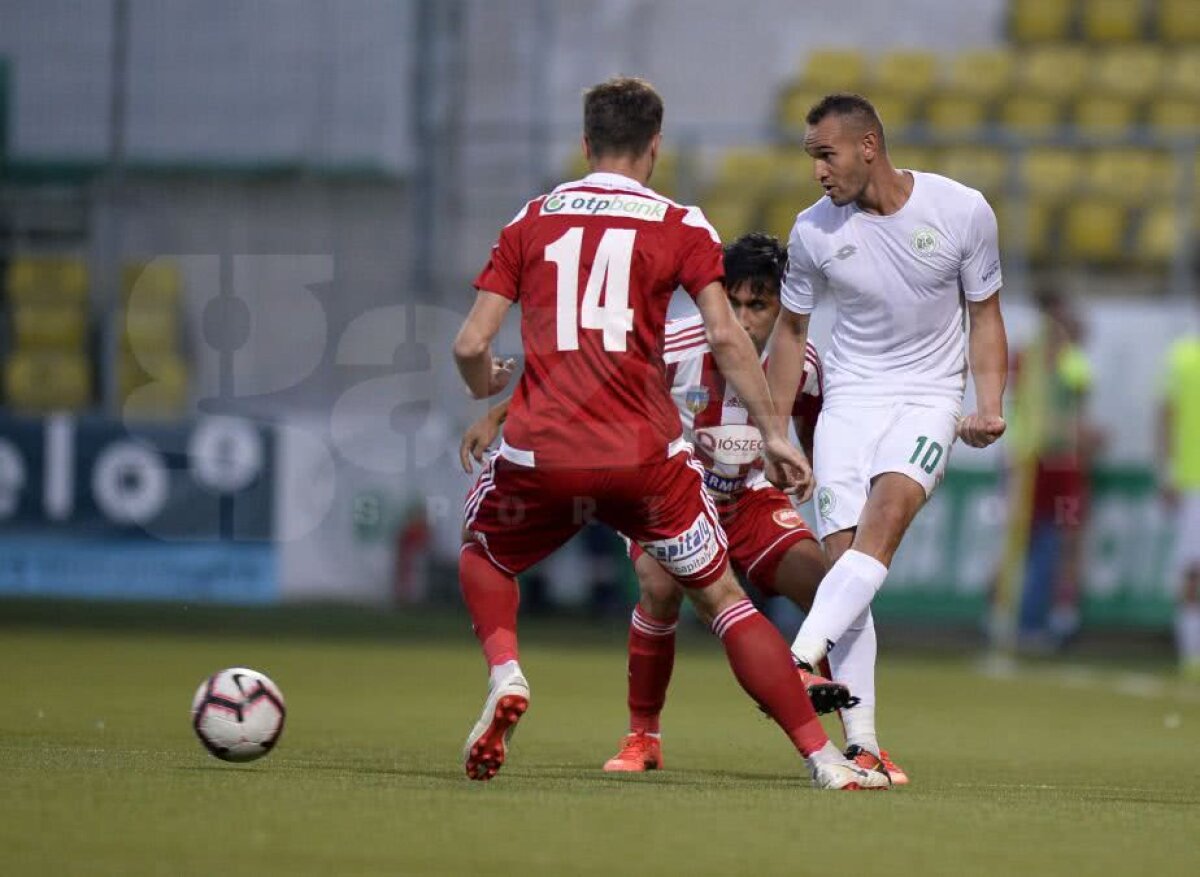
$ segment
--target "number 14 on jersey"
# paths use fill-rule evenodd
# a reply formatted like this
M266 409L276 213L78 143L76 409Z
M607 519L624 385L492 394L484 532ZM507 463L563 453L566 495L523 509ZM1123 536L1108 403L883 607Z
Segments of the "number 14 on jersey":
M634 310L628 307L630 276L636 229L607 229L600 240L586 284L581 303L579 298L580 266L584 231L583 227L573 227L557 240L545 248L545 260L557 265L556 315L557 347L559 351L579 350L579 328L603 331L603 346L606 351L625 352L627 348L627 336L633 327Z

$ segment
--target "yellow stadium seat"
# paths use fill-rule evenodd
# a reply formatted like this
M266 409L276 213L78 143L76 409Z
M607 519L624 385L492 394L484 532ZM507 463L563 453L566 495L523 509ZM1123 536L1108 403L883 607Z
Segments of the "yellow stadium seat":
M1139 263L1153 265L1165 265L1171 261L1180 243L1179 239L1181 222L1174 204L1165 203L1151 206L1143 214L1135 235L1132 258Z
M893 167L912 170L925 171L932 170L938 166L937 153L929 148L902 144L890 146L888 151Z
M1012 0L1010 7L1011 20L1010 29L1013 36L1017 41L1028 42L1066 39L1069 35L1073 14L1073 0Z
M1080 46L1055 44L1033 47L1026 52L1018 68L1018 84L1023 92L1058 97L1071 97L1083 91L1090 72L1089 54Z
M787 188L773 195L767 203L762 218L762 230L774 235L786 243L798 213L808 208L824 196L824 190L813 181L812 185Z
M730 241L747 232L755 230L756 220L758 212L754 198L747 196L739 196L735 195L714 195L704 199L701 206L706 217L716 230L722 241Z
M1089 199L1073 203L1067 207L1063 220L1063 242L1065 253L1069 258L1098 263L1110 264L1120 260L1123 253L1124 238L1128 223L1128 211L1122 205L1107 201Z
M12 309L13 334L17 349L33 351L52 349L81 352L85 349L88 315L84 307L68 302L52 302L46 303L17 302Z
M1050 205L1033 200L1023 201L1000 201L993 205L997 218L1001 246L1006 250L1011 247L1015 252L1024 249L1030 259L1037 262L1045 262L1053 253L1053 224L1054 210Z
M176 350L179 343L179 313L177 308L150 305L127 308L123 314L122 327L120 334L123 346L140 354Z
M794 137L802 136L806 127L806 117L810 109L824 96L825 92L805 87L792 87L787 89L780 95L777 112L777 120L780 128L784 133Z
M18 351L11 355L5 364L4 374L5 398L9 406L22 413L41 413L58 410L77 410L87 405L91 398L91 375L87 360L82 353L57 351Z
M937 84L939 73L938 56L931 52L910 50L887 52L881 56L876 66L873 82L875 88L893 95L902 95L912 98L920 98L930 93Z
M1080 155L1075 151L1069 149L1041 147L1028 150L1020 164L1019 173L1021 182L1030 198L1046 203L1060 201L1073 194L1080 182L1082 171Z
M1132 129L1136 123L1137 107L1133 102L1121 98L1098 95L1082 97L1075 105L1072 120L1077 129L1088 134L1107 136L1124 134Z
M82 259L59 257L17 256L9 263L6 284L10 300L14 302L44 302L50 300L82 303L86 301L89 283L86 263Z
M952 179L988 194L999 193L1003 189L1007 178L1009 162L1005 153L998 149L966 146L945 149L940 164L940 171Z
M957 94L970 95L980 99L993 99L1005 93L1010 87L1013 77L1014 62L1012 53L1006 49L990 49L965 52L954 57L950 65L947 83L948 89Z
M148 419L173 417L182 413L187 401L188 375L186 367L182 360L173 354L165 353L150 357L127 354L121 358L118 369L118 382L123 416Z
M1163 88L1166 93L1177 96L1189 96L1200 101L1200 47L1184 49L1172 53L1167 63L1163 79Z
M779 152L772 148L747 147L729 149L721 156L714 188L721 192L744 197L752 197L757 193L765 191L776 185L786 171Z
M903 94L881 93L874 93L870 98L884 126L885 132L889 133L902 131L912 125L916 118L914 98Z
M1170 154L1138 148L1098 149L1085 159L1084 184L1090 194L1123 203L1133 204L1169 197L1175 190L1175 164Z
M179 266L175 261L163 257L146 262L127 263L122 270L122 286L126 300L142 304L158 303L171 304L178 300L182 287L182 276Z
M1094 84L1101 92L1129 98L1140 99L1149 96L1160 87L1164 70L1165 54L1158 46L1140 45L1114 48L1101 53L1095 69Z
M1168 96L1160 98L1150 103L1147 110L1147 125L1157 135L1168 137L1185 136L1193 136L1200 132L1200 101L1193 97Z
M1081 30L1085 39L1092 42L1129 42L1139 39L1142 35L1144 12L1141 0L1084 0L1081 16Z
M1003 101L998 116L1002 124L1012 131L1029 136L1043 135L1052 131L1062 123L1062 105L1055 99L1036 95L1016 94Z
M866 83L867 63L864 54L856 50L844 49L824 49L810 52L803 67L802 84L807 88L825 92L848 91L860 91Z
M817 185L813 178L813 160L801 147L781 148L775 151L775 164L773 175L779 186L798 188Z
M1164 41L1174 43L1200 43L1200 0L1158 0L1157 34Z
M929 100L925 109L925 119L931 131L940 135L965 135L977 132L987 123L987 105L975 95L946 92L936 95Z

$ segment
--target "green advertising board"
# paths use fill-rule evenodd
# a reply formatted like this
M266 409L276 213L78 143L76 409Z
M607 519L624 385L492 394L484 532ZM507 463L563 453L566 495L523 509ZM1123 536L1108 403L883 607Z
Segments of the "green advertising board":
M1009 512L1000 474L984 471L950 470L929 505L920 513L906 537L875 605L880 617L967 622L984 618L991 588L998 572ZM1166 626L1170 621L1173 600L1171 519L1162 507L1151 471L1134 467L1108 467L1093 474L1090 510L1086 522L1081 605L1084 623L1111 626Z

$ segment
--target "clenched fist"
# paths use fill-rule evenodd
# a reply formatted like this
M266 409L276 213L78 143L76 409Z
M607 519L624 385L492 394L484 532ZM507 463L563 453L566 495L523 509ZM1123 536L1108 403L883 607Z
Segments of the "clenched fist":
M973 413L960 419L958 426L958 435L965 444L977 448L983 448L992 444L1002 436L1006 429L1006 423L1003 417L997 416L986 416L977 413Z

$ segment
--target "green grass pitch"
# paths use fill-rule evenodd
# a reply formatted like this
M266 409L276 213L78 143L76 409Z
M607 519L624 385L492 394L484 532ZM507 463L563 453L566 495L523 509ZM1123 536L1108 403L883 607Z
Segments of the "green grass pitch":
M483 664L465 621L435 624L433 634L412 623L336 635L240 627L236 615L215 613L193 631L0 622L0 873L7 875L690 875L1059 875L1200 874L1200 705L1196 690L1095 667L1068 674L1041 668L1015 680L981 676L969 660L892 655L883 634L880 722L884 743L913 776L913 786L881 795L817 793L781 734L753 708L733 682L717 644L700 635L684 638L664 719L666 771L640 776L606 777L598 767L614 750L624 726L624 635L618 620L605 632L530 623L522 647L534 698L503 772L487 785L463 777L459 749L485 694ZM187 706L205 674L238 663L266 671L279 683L289 703L288 725L277 752L252 765L227 765L207 756L191 733Z

